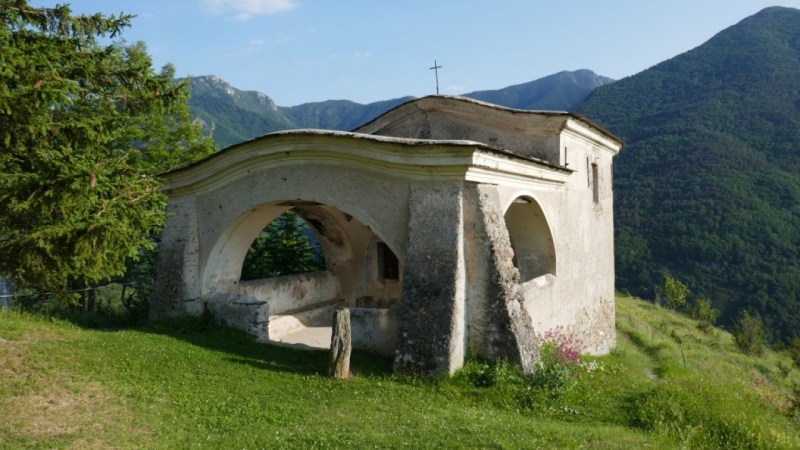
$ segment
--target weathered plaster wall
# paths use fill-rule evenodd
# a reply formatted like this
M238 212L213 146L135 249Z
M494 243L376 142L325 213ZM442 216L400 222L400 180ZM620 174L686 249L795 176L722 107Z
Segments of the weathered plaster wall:
M519 196L530 196L541 206L553 234L557 262L554 276L531 281L523 285L527 308L531 315L535 329L540 334L559 327L582 340L588 353L605 354L615 345L614 314L613 194L611 182L611 161L613 153L594 142L576 134L565 132L559 145L568 148L569 168L575 170L562 190L509 187L498 187L504 202L508 206ZM599 202L595 203L593 197L592 162L598 165Z
M361 127L358 131L399 137L442 139L463 139L481 142L565 166L574 172L560 185L531 178L523 181L512 177L497 182L506 213L507 225L516 249L525 249L516 255L526 306L537 332L542 333L559 327L583 340L588 352L605 353L615 344L614 317L613 201L611 173L612 158L619 149L619 143L593 126L566 113L542 113L478 107L470 100L441 97L427 97L402 106ZM485 330L490 321L468 306L472 326ZM512 203L523 197L529 198L542 210L531 214L529 205ZM596 164L598 173L598 202L594 202L592 164ZM544 233L551 233L550 239L538 239ZM480 263L467 259L468 266Z
M235 179L197 197L198 215L205 225L200 233L200 264L204 269L203 293L222 287L226 281L236 280L247 248L261 229L283 210L276 207L264 206L277 202L296 200L316 202L338 209L341 217L348 215L367 226L400 255L407 237L408 184L404 183L385 183L379 175L361 170L339 167L334 170L329 166L306 164L287 166L271 167L255 170L247 177ZM361 243L351 243L355 259ZM346 226L348 220L344 219L339 223ZM355 274L351 273L345 278L352 279ZM332 272L340 267L331 267Z
M215 294L206 299L206 308L212 313L219 324L240 329L257 336L258 340L264 342L268 337L268 328L269 306L268 302L247 296L234 294Z
M400 302L402 291L402 283L403 263L399 264L397 279L387 279L382 276L380 266L383 262L379 260L379 253L377 246L380 241L377 236L373 236L366 245L364 252L362 276L357 282L357 286L354 287L355 295L355 303L351 306L373 308L386 308Z
M349 304L355 305L355 299L367 295L379 295L385 287L363 282L373 275L363 273L368 262L365 253L376 235L402 260L407 236L408 195L409 184L405 182L386 183L379 175L366 171L339 167L332 171L330 167L309 164L266 168L252 171L248 176L220 180L215 187L192 195L172 197L169 204L170 222L162 237L162 268L174 275L159 277L159 287L153 315L158 316L187 312L196 314L202 311L202 298L217 292L240 292L239 277L244 256L252 241L266 224L292 206L283 206L282 202L299 200L326 204L330 207L300 208L304 216L308 215L332 231L321 238L329 270L338 280L337 295L347 298ZM387 295L396 297L397 288L388 290Z
M352 348L384 356L393 356L397 345L397 331L398 325L396 312L397 308L350 308L351 334Z
M297 310L335 299L339 297L338 293L337 278L328 271L313 273L292 275L256 280L242 281L240 287L242 294L253 298L269 302L271 314L282 314L288 311Z
M523 111L500 108L495 105L488 108L474 108L475 104L488 105L483 103L468 99L439 96L430 96L404 105L357 129L356 131L376 135L425 139L462 140L466 139L509 150L521 155L535 157L558 165L562 164L562 153L558 145L563 113L556 113Z
M167 209L168 219L162 232L157 267L157 276L150 304L150 318L166 318L180 316L185 314L198 315L203 312L203 305L200 299L200 264L198 252L198 224L195 197L177 197L170 199Z

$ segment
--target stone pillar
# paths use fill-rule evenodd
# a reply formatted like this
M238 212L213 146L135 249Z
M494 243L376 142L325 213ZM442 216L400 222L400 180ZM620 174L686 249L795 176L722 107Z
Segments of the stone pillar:
M329 375L338 379L345 379L350 378L350 360L352 347L350 317L350 312L348 308L338 308L334 314L330 351Z
M502 359L521 364L524 374L532 374L539 357L537 341L530 316L525 307L523 295L520 286L520 275L513 262L514 255L498 194L494 186L469 184L464 188L465 220L465 243L467 259L467 276L469 280L467 297L468 323L468 344L471 351L484 358L492 360Z
M404 266L402 300L398 308L398 334L394 365L395 371L431 375L450 375L463 365L464 353L464 284L462 191L463 183L445 184L441 183L411 190L409 202L409 238Z
M179 197L170 199L167 210L169 216L160 237L156 279L153 294L150 300L150 318L156 320L185 315L199 315L204 310L200 298L197 211L195 197Z

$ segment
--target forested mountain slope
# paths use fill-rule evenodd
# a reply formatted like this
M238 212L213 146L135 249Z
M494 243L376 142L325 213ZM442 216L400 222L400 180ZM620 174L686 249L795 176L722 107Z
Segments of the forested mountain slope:
M238 90L217 76L202 76L190 78L191 95L189 104L192 115L203 122L204 128L212 137L219 147L223 148L271 132L296 127L275 104L271 98L260 92Z
M622 138L628 144L615 161L615 206L617 287L650 298L666 272L686 282L697 296L706 296L723 310L723 320L729 324L739 310L752 310L760 315L777 338L800 335L800 115L800 10L773 6L717 34L705 44L633 76L596 89L578 111Z
M409 96L366 104L361 104L347 100L329 100L321 102L313 102L290 107L281 107L281 109L294 123L303 128L315 128L348 131L366 123L394 107L413 99L410 95Z

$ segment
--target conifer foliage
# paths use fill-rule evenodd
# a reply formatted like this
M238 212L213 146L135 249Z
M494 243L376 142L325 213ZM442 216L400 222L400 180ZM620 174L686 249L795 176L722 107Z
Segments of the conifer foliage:
M0 0L0 256L0 276L10 277L17 286L64 292L77 280L91 284L124 272L126 258L136 256L140 248L153 245L148 238L164 223L166 200L154 175L192 161L214 151L210 140L200 138L199 128L191 123L187 108L188 88L174 83L174 70L170 65L156 72L143 44L129 44L113 41L129 23L131 16L74 16L64 4L51 8L32 7L24 0Z
M247 253L243 264L242 275L242 280L249 280L320 271L325 269L324 259L320 249L313 246L303 232L305 222L296 214L290 211L280 215L267 226L258 236Z

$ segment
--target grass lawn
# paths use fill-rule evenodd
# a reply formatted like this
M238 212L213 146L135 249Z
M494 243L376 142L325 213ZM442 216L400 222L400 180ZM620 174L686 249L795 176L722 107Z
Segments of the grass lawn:
M729 334L717 330L708 335L698 330L694 321L635 299L620 297L618 301L618 348L602 358L585 358L574 379L556 389L541 389L521 377L512 366L472 363L450 380L429 380L391 375L391 362L356 353L353 359L354 378L342 382L325 377L328 353L301 351L255 343L249 335L192 321L124 329L85 329L67 322L13 312L0 313L0 448L578 448L800 448L800 421L792 389L800 385L800 373L787 358L770 352L756 359L736 353Z

